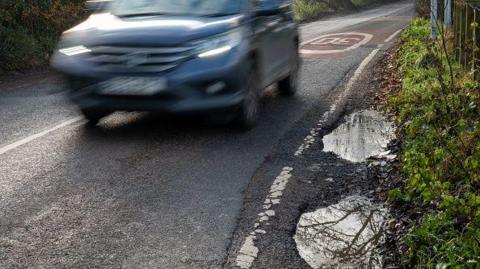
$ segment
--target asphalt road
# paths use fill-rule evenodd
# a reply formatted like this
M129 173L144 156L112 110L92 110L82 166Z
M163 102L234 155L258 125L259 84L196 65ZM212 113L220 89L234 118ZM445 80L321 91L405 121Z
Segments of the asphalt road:
M280 143L299 146L307 132L301 120L306 114L313 113L320 115L329 109L337 88L375 47L405 25L403 17L411 14L412 5L406 1L340 17L333 17L301 26L303 42L314 40L324 34L361 31L371 35L373 39L361 47L343 52L305 55L301 77L301 90L295 98L280 97L271 89L265 95L262 115L259 126L248 133L239 133L226 128L187 119L166 119L160 116L143 113L117 113L104 120L97 129L88 127L71 104L66 99L64 87L56 76L42 74L16 81L8 80L0 82L0 205L0 268L217 268L228 265L226 256L244 203L244 193L254 174ZM286 141L282 139L287 132L293 138Z

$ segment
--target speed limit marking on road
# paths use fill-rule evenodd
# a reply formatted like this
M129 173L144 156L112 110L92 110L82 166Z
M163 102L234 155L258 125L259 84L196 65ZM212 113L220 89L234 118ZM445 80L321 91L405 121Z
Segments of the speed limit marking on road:
M339 33L324 35L315 38L302 43L300 52L303 54L311 54L315 55L326 54L340 53L350 51L358 48L361 46L366 44L372 40L373 35L365 33L353 32L347 32L345 33Z

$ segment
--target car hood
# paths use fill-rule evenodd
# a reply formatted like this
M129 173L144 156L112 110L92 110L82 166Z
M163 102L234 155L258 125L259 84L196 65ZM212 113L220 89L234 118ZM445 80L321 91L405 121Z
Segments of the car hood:
M155 16L128 18L120 18L108 13L91 15L86 21L65 32L63 36L63 42L74 45L117 45L154 46L169 46L181 44L193 40L200 39L225 32L239 25L242 19L242 15L236 15L212 18L204 17L159 16Z

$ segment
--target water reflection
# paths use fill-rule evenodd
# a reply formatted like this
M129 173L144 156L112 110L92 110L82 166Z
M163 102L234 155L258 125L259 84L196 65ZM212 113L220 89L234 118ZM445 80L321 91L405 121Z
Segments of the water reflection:
M320 209L314 212L303 214L297 226L297 230L294 238L296 242L298 251L303 259L313 268L381 268L382 264L380 256L376 251L375 247L384 239L383 234L383 225L387 216L387 210L380 206L375 205L367 198L360 196L351 196L334 205Z
M346 117L346 122L340 126L330 134L323 138L324 152L332 152L338 155L342 158L354 162L360 162L364 161L369 157L377 155L384 151L388 144L394 137L394 129L392 125L386 122L385 118L376 111L368 110L354 113Z

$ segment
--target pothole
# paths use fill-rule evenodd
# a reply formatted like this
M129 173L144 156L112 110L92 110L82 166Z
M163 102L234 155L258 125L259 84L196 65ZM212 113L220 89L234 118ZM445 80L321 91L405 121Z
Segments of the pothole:
M380 205L373 204L368 198L361 196L350 196L336 204L310 213L306 213L302 215L298 224L296 233L294 237L300 256L313 268L381 268L382 264L381 255L379 255L376 248L384 239L383 227L389 211Z
M344 159L353 162L365 162L367 158L381 154L385 149L390 141L395 138L393 125L387 122L381 114L372 110L364 110L349 115L345 118L345 122L331 133L323 138L324 152L332 152Z

